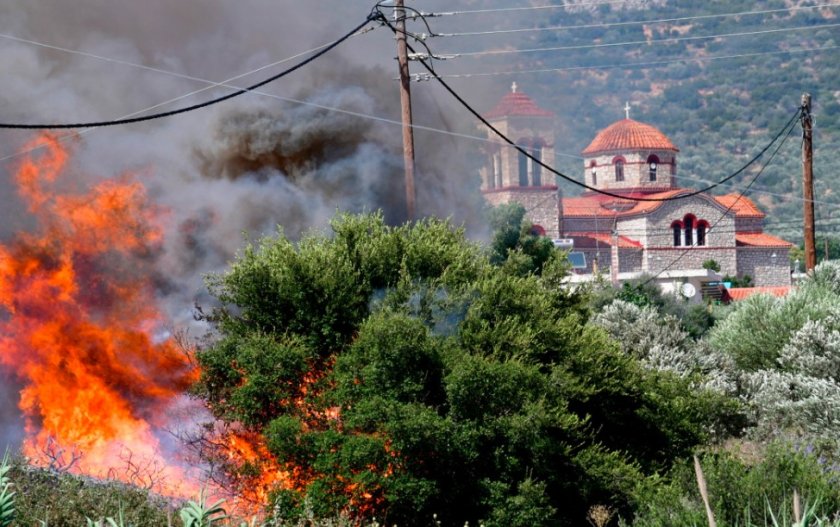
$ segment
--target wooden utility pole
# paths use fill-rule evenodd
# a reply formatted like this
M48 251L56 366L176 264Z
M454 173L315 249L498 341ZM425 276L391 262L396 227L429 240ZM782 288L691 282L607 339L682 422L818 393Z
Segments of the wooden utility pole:
M804 221L805 269L806 273L810 273L816 265L815 230L814 203L813 178L813 156L812 133L811 95L805 92L801 100L801 120L803 131L803 187Z
M407 215L409 220L415 219L415 191L414 176L415 162L412 111L411 105L409 63L407 51L406 20L404 5L404 0L395 0L395 6L394 13L396 25L397 55L399 67L402 128L404 160Z

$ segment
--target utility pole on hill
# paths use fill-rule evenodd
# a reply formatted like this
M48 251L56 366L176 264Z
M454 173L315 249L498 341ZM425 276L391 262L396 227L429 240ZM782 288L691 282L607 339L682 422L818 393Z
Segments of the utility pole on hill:
M400 77L400 89L402 128L404 160L407 215L409 220L415 219L415 193L414 174L415 162L412 112L411 105L409 64L407 51L406 18L404 6L404 0L395 0L394 16L396 25L397 55Z
M811 273L816 265L815 230L813 178L813 156L812 133L811 94L803 93L801 100L801 120L803 132L803 188L804 220L805 268L806 273Z

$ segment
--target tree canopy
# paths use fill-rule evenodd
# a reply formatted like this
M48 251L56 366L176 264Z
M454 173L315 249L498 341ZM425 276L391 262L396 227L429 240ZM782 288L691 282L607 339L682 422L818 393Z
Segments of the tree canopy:
M319 517L345 513L357 517L372 516L401 525L426 525L434 515L447 526L482 520L488 526L580 525L588 507L602 502L628 511L632 489L640 478L667 468L670 460L703 441L719 402L714 393L692 389L687 379L643 367L638 358L624 353L602 328L589 324L582 294L561 285L568 270L563 255L556 250L526 252L530 246L508 241L504 252L467 242L463 232L440 220L425 220L412 225L388 227L380 215L338 215L329 234L312 234L295 243L281 233L245 247L227 272L209 278L210 286L220 305L207 315L217 337L196 355L203 374L196 390L216 417L248 436L259 438L270 458L290 475L273 487L272 503L281 516L294 518L308 505ZM258 462L226 467L231 480L244 484L268 468Z

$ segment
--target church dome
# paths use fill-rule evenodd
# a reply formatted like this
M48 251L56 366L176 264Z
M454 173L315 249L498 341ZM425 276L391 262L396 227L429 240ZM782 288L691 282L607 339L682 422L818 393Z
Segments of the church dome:
M680 150L662 132L653 126L630 119L625 118L600 131L589 145L581 153L586 156L601 153L634 150L670 150L676 152Z
M513 83L511 91L505 95L497 105L483 117L487 119L496 119L508 117L544 117L549 118L554 117L554 113L548 110L539 107L533 99L526 94L519 91L516 83Z

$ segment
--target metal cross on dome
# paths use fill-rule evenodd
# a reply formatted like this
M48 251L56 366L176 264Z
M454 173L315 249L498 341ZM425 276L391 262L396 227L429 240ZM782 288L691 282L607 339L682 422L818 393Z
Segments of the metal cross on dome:
M511 89L512 93L516 93L518 88L518 86L516 82L514 81L512 84Z
M629 119L631 107L630 108L629 102L626 101L624 109L625 110L626 118L627 119Z

